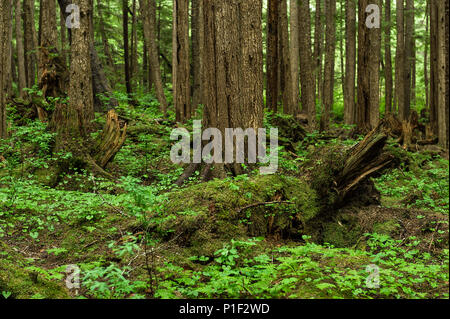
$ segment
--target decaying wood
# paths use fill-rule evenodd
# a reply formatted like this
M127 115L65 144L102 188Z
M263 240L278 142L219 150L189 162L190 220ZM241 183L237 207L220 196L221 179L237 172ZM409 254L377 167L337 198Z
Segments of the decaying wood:
M400 121L395 115L391 113L386 116L384 127L389 136L398 139L395 141L405 149L412 151L416 151L420 149L420 146L433 144L437 144L437 137L432 132L430 125L421 124L421 122L429 122L425 114L421 114L422 118L420 120L417 111L412 111L408 119L409 120Z
M383 128L383 122L381 122L377 127L367 134L363 140L352 148L347 154L343 167L336 180L335 185L340 199L344 199L348 192L356 187L362 180L387 166L393 160L393 156L383 152L383 149L387 140L388 136L387 132Z
M127 124L124 125L123 129L121 129L120 124L117 113L113 110L109 110L107 114L107 119L102 133L100 137L97 141L96 147L94 149L96 153L94 157L95 161L99 166L103 168L112 160L115 155L119 150L125 141L127 128Z

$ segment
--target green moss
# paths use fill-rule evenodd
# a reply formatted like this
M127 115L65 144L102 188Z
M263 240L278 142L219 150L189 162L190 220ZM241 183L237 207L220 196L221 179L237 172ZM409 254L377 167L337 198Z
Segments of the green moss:
M294 232L299 236L294 226L307 222L318 214L317 197L315 193L304 180L280 175L265 175L249 179L233 180L216 180L206 183L196 185L171 193L165 206L166 215L175 217L169 218L158 228L164 232L172 231L181 236L185 245L203 247L216 245L211 243L218 241L222 242L234 238L249 236L265 236L272 232L278 232L285 235ZM262 203L271 202L286 201L290 204L278 203L267 205ZM210 253L211 249L205 249L205 253Z
M59 174L60 171L58 166L56 165L50 167L46 169L42 168L43 169L38 169L34 171L34 177L37 181L39 183L42 185L52 187L56 186L58 180Z
M40 275L36 275L31 272L23 269L26 265L25 260L19 255L15 253L4 243L0 242L0 249L3 253L3 255L0 259L0 291L4 291L12 294L9 298L20 299L27 299L39 296L48 299L63 299L70 297L64 288L56 283L46 279Z
M356 244L363 233L356 219L349 216L343 215L332 221L333 222L324 223L323 228L322 237L322 241L333 245L336 247L348 247L352 246Z
M398 223L393 220L388 220L388 221L380 223L375 223L373 226L373 230L371 230L375 233L381 234L392 235L396 233L400 228L401 227Z

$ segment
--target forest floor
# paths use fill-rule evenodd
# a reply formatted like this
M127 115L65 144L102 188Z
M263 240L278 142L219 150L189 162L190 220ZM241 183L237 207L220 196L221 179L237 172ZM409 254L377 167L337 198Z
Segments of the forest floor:
M280 194L289 194L304 201L302 208L305 212L316 209L308 192L297 180L305 173L304 165L325 147L349 147L361 140L347 138L348 127L336 124L328 135L309 133L300 140L280 133L279 172L273 176L258 176L258 170L248 170L245 175L202 183L196 173L181 188L173 185L185 168L170 162L170 133L174 126L173 121L156 120L155 101L148 98L142 100L138 108L118 108L119 115L128 120L129 129L126 142L106 170L116 177L114 181L93 176L81 167L71 166L65 171L56 171L58 161L70 159L71 154L54 154L50 152L54 138L43 123L36 121L12 127L12 137L0 147L0 298L449 298L449 156L436 150L408 152L396 147L403 159L400 165L388 169L372 178L377 196L369 199L363 194L355 194L346 204L332 212L329 219L312 232L292 222L292 210L289 204L278 203L246 207L254 203L266 203L280 198ZM66 273L68 264L80 268L80 287L66 286L66 278L77 276L73 271ZM102 120L100 115L97 120L101 128Z

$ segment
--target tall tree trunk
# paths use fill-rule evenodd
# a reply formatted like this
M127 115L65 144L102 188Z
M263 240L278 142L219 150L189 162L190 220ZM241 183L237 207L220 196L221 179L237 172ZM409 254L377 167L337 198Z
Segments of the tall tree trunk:
M56 149L69 149L77 152L76 156L80 156L79 152L82 150L83 140L86 136L89 130L90 122L94 117L94 110L93 99L90 50L91 36L92 29L90 21L92 13L92 8L90 0L76 0L75 4L79 6L80 10L80 27L71 29L72 42L71 47L70 80L68 92L69 102L67 106L63 104L58 104L53 115L52 124L58 133L56 144Z
M8 86L11 81L11 43L10 34L12 29L11 16L11 0L0 0L0 139L3 139L7 137L6 110L7 99L10 98L8 90Z
M291 101L293 108L292 113L295 117L298 113L299 97L299 23L298 4L298 0L290 0L290 60L291 72L292 94L292 101Z
M344 124L355 124L356 107L355 92L356 88L355 84L356 70L356 5L355 1L345 1L346 11L345 19L346 29L346 50L345 65L345 84L344 107Z
M286 114L294 115L294 107L292 103L292 90L291 67L290 57L289 42L289 31L287 5L287 0L281 0L279 3L279 54L280 58L279 60L280 86L280 90L282 95L283 111Z
M323 37L324 29L323 31L322 12L322 7L321 2L324 0L315 0L315 19L314 42L314 56L313 54L315 69L315 90L317 90L317 98L319 102L320 100L320 105L322 105L323 93L322 65L322 47Z
M393 85L392 63L390 38L391 32L391 0L385 0L385 34L384 45L385 43L385 105L385 113L387 114L392 113Z
M173 0L173 49L173 59L172 63L173 71L173 86L174 105L176 113L176 122L184 122L191 117L190 84L189 42L189 5L188 1L182 0Z
M430 122L431 130L435 136L438 136L438 10L438 0L430 0Z
M67 72L66 67L60 56L56 46L58 42L56 15L56 7L55 0L51 0L45 1L41 0L40 8L40 12L39 47L39 64L38 79L39 87L43 92L44 97L59 97L65 93L67 83Z
M366 20L368 16L366 9L369 3L369 0L360 0L358 10L358 20L360 21L358 31L358 70L357 109L357 122L358 130L362 132L367 132L377 125L379 118L379 72L380 60L381 38L381 28L374 27L369 29L366 24ZM370 2L377 4L381 11L381 6L379 0Z
M413 54L414 42L413 35L414 21L413 0L406 0L405 14L405 46L404 69L405 74L404 79L404 98L403 117L401 117L402 121L408 119L411 107L411 95L412 75L413 63L415 63L413 60Z
M124 59L124 69L125 81L126 91L129 99L132 100L132 93L131 81L130 66L129 42L128 25L128 9L129 11L128 4L128 0L122 0L122 14L123 36Z
M155 0L140 0L140 7L143 23L144 34L147 41L147 47L150 69L151 73L151 77L155 86L156 95L158 100L160 104L160 109L166 116L167 110L167 103L166 98L164 92L164 88L162 80L161 73L160 65L158 55L158 48L156 40L156 35L157 35L155 27L156 25L156 7Z
M380 117L380 76L381 54L381 47L382 13L382 0L373 0L372 3L378 6L380 11L380 15L379 20L381 26L370 29L370 63L370 103L369 107L370 117L370 127L371 129L375 128L378 124Z
M425 106L428 111L430 107L429 88L428 58L429 58L428 54L429 40L429 9L430 1L426 0L425 21L425 25L424 46L424 78L425 92L426 102Z
M131 78L131 82L132 90L136 92L136 88L138 77L137 79L138 71L138 61L137 48L138 44L137 33L137 19L136 0L132 0L132 26L131 37L132 35L131 42L131 57L130 62Z
M303 111L308 115L308 122L311 130L315 129L316 125L316 119L315 92L313 64L312 58L311 45L310 13L309 5L309 1L301 1L299 5L299 28L303 31L299 33L300 63L301 102Z
M103 5L101 4L101 0L97 0L97 10L99 18L99 28L101 39L102 39L103 47L104 52L107 58L107 66L116 72L118 72L116 65L114 62L109 44L108 39L104 25L103 14Z
M94 41L94 35L95 34L91 33L90 54L91 61L90 63L91 67L93 91L94 108L95 112L104 112L109 109L114 108L118 106L117 100L113 97L112 90L103 68L102 64L95 48ZM70 12L66 12L66 9L69 4L71 4L71 0L57 0L61 11L64 12L64 20L69 16ZM69 43L71 44L72 40L71 31L73 29L69 29ZM93 15L91 15L90 20L91 29L93 30ZM90 5L93 9L93 0L89 0L92 2ZM103 96L105 98L100 98L99 96Z
M204 74L205 95L204 99L205 103L203 126L218 128L224 137L224 128L261 128L263 117L263 84L262 29L261 21L262 13L262 0L241 1L237 0L204 0L205 51L205 65ZM221 165L217 165L219 169L214 171L221 176ZM235 164L234 169L238 169Z
M321 130L326 130L329 128L330 116L334 98L334 73L335 57L336 35L336 24L335 20L336 8L336 0L325 0L326 24L326 46L325 50L326 52L324 72L324 83L323 106L320 126Z
M406 108L405 93L405 84L406 86L405 77L406 77L405 72L405 47L404 20L404 0L396 0L397 22L397 35L396 58L396 74L395 78L396 86L396 96L398 113L401 120L406 120L408 116L408 109Z
M277 110L277 105L279 88L278 87L278 15L278 0L268 0L267 42L267 54L266 61L267 65L266 69L267 75L266 100L267 108L275 113Z
M446 75L448 76L448 57L448 17L445 15L448 14L448 2L447 4L443 1L438 1L437 6L437 16L438 20L437 24L438 28L437 32L438 36L437 36L438 74L438 95L437 99L438 107L438 137L440 146L448 149L449 140L448 133L448 118L449 113L448 94L449 94L448 87L448 79Z
M24 9L24 42L25 62L25 68L27 80L27 87L31 88L35 83L36 77L37 55L36 57L37 42L37 38L35 26L34 15L35 10L34 5L34 0L24 0L23 11Z
M22 25L22 0L15 0L15 15L16 41L18 72L18 83L19 95L22 99L25 95L25 91L22 90L27 86L26 80L25 67L24 47Z
M64 12L63 12L60 7L59 14L60 12L60 39L61 43L60 52L61 58L65 66L67 66L67 56L66 52L67 44L67 38L68 30L66 26L66 22L64 18Z
M192 10L191 30L192 38L192 60L193 68L192 72L193 76L192 97L192 101L193 113L201 103L203 105L202 98L202 85L203 63L202 56L203 58L204 42L204 35L203 18L202 20L203 12L203 0L191 0Z

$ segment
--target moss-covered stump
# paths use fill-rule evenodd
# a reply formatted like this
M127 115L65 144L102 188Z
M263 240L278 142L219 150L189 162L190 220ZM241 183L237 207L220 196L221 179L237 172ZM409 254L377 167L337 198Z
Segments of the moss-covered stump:
M11 249L4 243L0 241L0 292L5 293L0 298L4 298L6 294L10 299L27 299L34 298L57 299L63 299L70 298L69 294L62 286L55 282L53 282L32 271L24 270L27 265L23 257Z
M164 215L173 217L166 218L158 227L158 231L174 239L180 244L187 247L192 247L197 253L205 255L212 255L217 248L221 248L223 242L235 238L265 236L277 236L285 238L301 239L303 225L318 214L319 210L315 193L305 181L291 177L275 175L267 175L238 181L222 180L217 180L193 186L171 193L165 206Z

